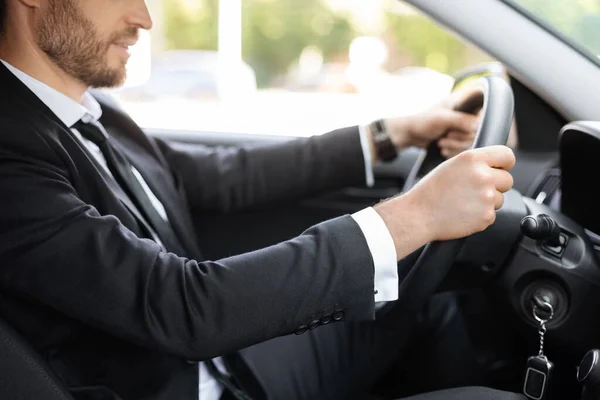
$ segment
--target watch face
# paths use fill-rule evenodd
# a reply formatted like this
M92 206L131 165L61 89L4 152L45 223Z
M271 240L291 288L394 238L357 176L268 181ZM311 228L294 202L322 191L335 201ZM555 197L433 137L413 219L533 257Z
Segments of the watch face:
M385 125L383 121L384 120L378 120L374 122L376 129L377 127L377 132L387 132Z
M378 120L373 122L370 126L378 158L382 161L390 161L396 158L398 154L397 150L393 144L387 132L385 124L383 120Z

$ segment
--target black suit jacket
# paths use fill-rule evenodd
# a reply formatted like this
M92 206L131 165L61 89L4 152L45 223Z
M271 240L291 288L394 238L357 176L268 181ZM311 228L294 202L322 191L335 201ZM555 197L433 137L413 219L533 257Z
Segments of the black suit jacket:
M304 195L326 189L364 182L364 165L357 129L349 128L318 137L263 148L241 149L186 148L150 138L112 103L103 100L103 123L163 204L187 254L167 253L146 237L126 197L55 115L0 63L0 314L31 342L69 388L103 386L126 399L198 399L198 362L278 336L289 334L326 315L344 315L344 320L373 319L373 263L366 241L354 220L349 215L315 226L293 240L250 253L216 261L202 261L192 222L191 210L233 210Z

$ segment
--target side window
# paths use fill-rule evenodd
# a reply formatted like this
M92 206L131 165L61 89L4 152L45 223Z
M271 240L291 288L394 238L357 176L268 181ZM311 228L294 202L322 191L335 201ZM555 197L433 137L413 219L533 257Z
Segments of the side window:
M490 57L449 33L413 8L394 0L149 0L155 26L134 49L128 68L127 82L123 87L108 90L143 128L307 136L385 116L414 112L437 102L451 91L454 73L478 63L490 61Z

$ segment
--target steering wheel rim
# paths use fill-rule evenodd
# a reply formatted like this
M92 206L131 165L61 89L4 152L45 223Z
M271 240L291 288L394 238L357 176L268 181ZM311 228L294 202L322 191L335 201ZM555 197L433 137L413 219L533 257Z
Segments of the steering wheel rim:
M458 105L454 108L459 111L470 112L482 105L482 114L481 123L472 146L472 149L494 145L505 145L508 138L514 114L514 95L510 86L504 79L494 76L486 76L475 82L474 86L477 90L473 92ZM448 273L454 261L462 248L465 238L446 241L438 241L427 244L399 287L399 300L404 308L408 308L414 311L419 311L424 305L429 297L434 294ZM444 160L435 141L433 142L425 153L416 162L410 176L412 180L407 187L409 190L423 176Z
M454 106L454 110L472 114L474 114L480 109L483 116L478 132L471 148L475 148L498 144L506 144L508 137L501 143L493 143L493 140L486 139L487 135L480 135L486 121L488 125L495 125L499 119L507 117L497 112L503 110L512 114L510 116L512 124L512 115L514 108L514 99L511 88L504 79L494 76L488 76L479 79L473 83L474 90L470 92L468 96L462 99L459 103ZM432 141L427 148L417 159L404 183L402 191L405 192L414 186L419 180L445 160L436 141ZM490 105L489 96L490 91L497 92L499 97L508 95L512 99L512 104L507 104L507 108L502 108L497 105L501 102L495 98L491 101L494 103ZM495 121L489 122L488 112L489 106L496 110L494 115ZM482 139L486 141L481 143Z

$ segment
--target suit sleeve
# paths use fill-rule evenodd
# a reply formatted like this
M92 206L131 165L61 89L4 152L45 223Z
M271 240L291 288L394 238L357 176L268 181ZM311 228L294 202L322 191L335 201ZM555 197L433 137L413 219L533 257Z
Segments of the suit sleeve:
M158 140L160 148L172 169L181 177L189 203L192 208L231 211L283 200L299 198L324 191L341 188L352 185L365 185L365 163L358 127L351 127L338 130L323 135L271 145L256 147L211 147L196 145L170 143Z
M5 131L0 140L0 290L43 304L84 323L140 345L189 359L202 360L278 336L288 334L316 319L342 311L346 320L373 319L373 264L366 241L355 221L349 215L313 227L294 239L262 250L212 262L199 262L163 252L154 242L139 238L121 224L115 217L99 215L95 208L83 202L70 182L71 169L65 165L66 154L61 155L48 140L30 133Z

